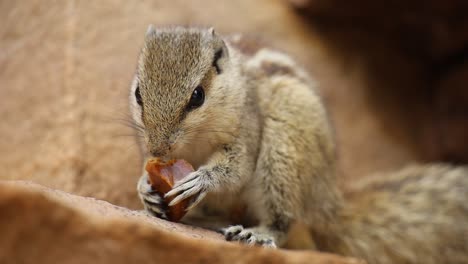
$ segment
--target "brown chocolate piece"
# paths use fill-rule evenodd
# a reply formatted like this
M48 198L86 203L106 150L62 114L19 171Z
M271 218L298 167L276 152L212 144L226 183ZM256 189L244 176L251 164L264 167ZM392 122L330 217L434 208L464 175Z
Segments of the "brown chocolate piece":
M149 179L153 189L160 195L164 197L165 194L171 190L175 182L176 181L180 180L190 173L194 171L193 167L189 163L184 160L172 160L165 162L158 158L148 160L145 168L149 175ZM190 198L186 198L176 205L169 207L168 214L169 220L176 222L180 220L185 215L188 204ZM169 197L164 199L165 204L169 204L174 197Z

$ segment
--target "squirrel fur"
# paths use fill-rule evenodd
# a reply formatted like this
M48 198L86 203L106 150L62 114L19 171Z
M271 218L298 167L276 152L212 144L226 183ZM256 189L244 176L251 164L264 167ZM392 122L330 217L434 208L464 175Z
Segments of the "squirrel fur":
M214 229L221 229L227 240L272 247L283 246L292 225L299 221L306 225L318 250L362 258L374 264L399 263L468 263L468 168L440 164L410 167L378 179L363 181L344 194L338 188L335 177L335 143L325 108L316 91L316 83L287 55L249 42L238 36L223 38L212 29L176 27L157 29L150 27L147 31L130 94L130 106L134 121L141 129L140 145L145 156L184 159L194 166L195 171L176 184L167 195L176 197L169 206L189 197L193 197L183 222ZM146 171L138 182L138 191L146 210L159 217L166 218L167 206L148 184Z

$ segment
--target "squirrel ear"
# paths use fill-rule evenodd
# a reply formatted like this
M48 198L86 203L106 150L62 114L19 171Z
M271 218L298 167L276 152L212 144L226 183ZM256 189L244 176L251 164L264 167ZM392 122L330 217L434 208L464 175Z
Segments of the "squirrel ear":
M214 51L213 64L212 64L215 68L217 73L220 74L222 73L226 65L229 55L229 51L227 46L223 39L219 36L217 34L215 38L216 40L214 46Z
M215 29L211 26L208 30L208 34L212 37L214 51L214 55L213 59L212 66L215 67L217 74L221 74L225 65L227 59L229 55L228 47L222 37L216 33Z
M212 36L215 36L216 34L214 27L210 27L208 30Z
M226 56L227 52L227 47L225 42L222 37L218 34L217 33L213 27L212 27L208 29L209 34L212 36L215 44L214 45L215 49L218 50L222 49Z
M154 33L156 30L153 24L150 24L147 29L145 36L147 37L153 34L154 34Z

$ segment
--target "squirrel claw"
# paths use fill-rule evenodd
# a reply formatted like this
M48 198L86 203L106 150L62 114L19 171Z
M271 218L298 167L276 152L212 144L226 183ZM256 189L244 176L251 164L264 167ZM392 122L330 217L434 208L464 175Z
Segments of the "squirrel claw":
M174 186L172 190L165 194L165 198L166 197L176 196L169 204L170 207L177 204L183 200L194 196L195 198L190 200L191 204L187 208L188 211L197 204L206 196L208 183L207 182L206 177L204 177L202 172L195 171L183 179Z
M273 238L267 234L262 234L258 232L253 228L249 228L245 229L240 224L235 226L230 226L221 230L225 237L226 241L236 241L244 243L250 245L256 245L269 248L277 248L276 244Z
M137 186L138 192L140 197L143 202L145 208L150 214L163 219L168 219L166 211L168 210L167 206L163 202L163 198L155 192L149 183L148 184L147 175L143 175L140 179Z

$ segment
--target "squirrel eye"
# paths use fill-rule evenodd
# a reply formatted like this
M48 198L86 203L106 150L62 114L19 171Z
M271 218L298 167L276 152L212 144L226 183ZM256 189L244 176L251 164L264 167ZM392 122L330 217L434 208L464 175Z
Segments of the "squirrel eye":
M191 110L200 107L204 102L204 97L205 97L203 88L200 86L199 86L195 88L192 94L189 102L187 106L188 110Z
M140 92L139 86L137 86L137 88L135 90L135 94L136 102L139 103L137 104L141 106L143 105L142 98Z

